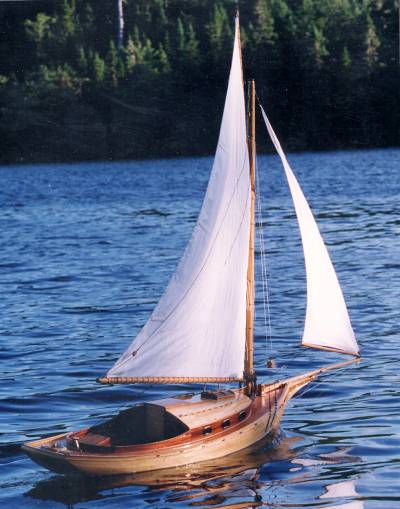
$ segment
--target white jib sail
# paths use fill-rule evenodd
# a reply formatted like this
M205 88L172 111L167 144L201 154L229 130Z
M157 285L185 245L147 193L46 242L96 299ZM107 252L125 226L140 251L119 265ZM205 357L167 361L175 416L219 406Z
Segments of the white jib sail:
M305 261L307 280L307 306L304 331L302 343L307 346L330 349L349 354L358 355L359 351L341 289L333 265L310 208L280 145L279 141L262 107L260 106L265 123L272 141L282 161L290 189L295 208L301 234Z
M237 21L233 55L228 88L217 150L204 202L190 241L182 258L163 295L148 321L126 351L106 375L110 377L123 376L140 377L154 376L162 377L243 377L245 347L246 305L246 287L250 222L250 192L248 152L246 140L246 116Z

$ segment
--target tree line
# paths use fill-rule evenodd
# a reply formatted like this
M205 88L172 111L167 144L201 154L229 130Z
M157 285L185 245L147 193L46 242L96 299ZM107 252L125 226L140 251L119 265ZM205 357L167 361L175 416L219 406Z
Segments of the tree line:
M400 138L398 0L110 0L104 3L93 0L36 1L32 2L1 2L0 9L0 133L2 143L0 162L28 162L134 158L210 154L215 148L226 88L232 50L235 12L239 6L245 75L256 80L257 92L286 148L294 150L388 146L398 145ZM261 149L268 150L269 146L261 144Z

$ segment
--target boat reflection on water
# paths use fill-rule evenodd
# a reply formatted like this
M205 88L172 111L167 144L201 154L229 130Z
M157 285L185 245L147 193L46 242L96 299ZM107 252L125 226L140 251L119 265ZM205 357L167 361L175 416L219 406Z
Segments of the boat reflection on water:
M145 487L145 498L156 495L163 497L163 505L180 506L183 502L190 506L207 507L217 507L227 509L243 509L271 505L263 498L263 493L268 492L268 500L271 495L270 489L275 483L284 484L295 484L307 481L315 472L315 468L336 464L353 462L359 458L351 456L345 448L339 448L330 454L322 454L316 459L302 458L303 448L298 437L280 437L272 445L269 438L244 450L222 458L180 467L129 475L106 477L89 477L80 475L66 476L55 476L48 480L40 482L25 495L38 500L59 502L69 506L79 503L122 496L127 494L126 488L131 487L133 496L143 497L143 492L133 491ZM351 499L358 496L353 479L348 481L326 484L324 493L317 498L321 500L321 507L332 509L363 509L363 502ZM338 498L342 502L338 505L330 505L330 500L334 503ZM275 495L274 507L281 507ZM282 471L282 462L286 465Z

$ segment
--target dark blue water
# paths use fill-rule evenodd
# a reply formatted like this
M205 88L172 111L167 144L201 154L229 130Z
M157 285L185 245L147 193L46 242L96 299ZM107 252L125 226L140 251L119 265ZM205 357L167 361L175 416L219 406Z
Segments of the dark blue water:
M11 167L0 168L0 318L0 488L0 507L53 508L273 507L400 508L400 344L398 304L400 300L400 149L313 154L293 154L289 158L310 201L337 269L364 359L361 364L323 376L289 404L283 419L281 442L203 466L190 467L148 478L86 481L55 476L30 461L18 448L24 441L87 426L116 411L144 399L152 399L182 390L182 387L102 387L94 381L108 369L144 323L163 290L190 235L206 188L211 158L137 162ZM259 158L264 217L263 226L267 249L273 343L265 340L261 294L257 294L256 361L261 380L293 375L338 360L338 356L299 348L305 307L305 280L299 235L284 176L275 156ZM268 372L264 360L272 354L277 359L278 369Z

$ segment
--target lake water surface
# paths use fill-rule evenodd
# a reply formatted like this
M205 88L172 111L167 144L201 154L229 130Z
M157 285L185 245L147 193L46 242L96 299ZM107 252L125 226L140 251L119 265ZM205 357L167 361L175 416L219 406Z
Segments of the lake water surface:
M256 507L372 509L400 508L400 344L399 323L400 277L400 149L311 154L291 154L289 158L314 211L336 267L363 356L362 363L322 376L289 404L283 419L280 441L218 461L137 478L90 480L57 476L32 463L19 449L24 441L90 425L126 406L194 388L190 386L136 386L102 387L94 379L105 373L142 326L161 294L190 236L206 187L212 159L202 158L136 162L0 167L0 209L0 506L6 508L113 508ZM299 348L305 310L305 277L298 229L283 172L275 156L261 156L258 162L264 216L257 229L263 228L267 255L273 344L265 338L261 294L257 293L256 366L261 381L297 374L341 359L336 355ZM278 361L276 370L268 370L264 361L272 355Z

